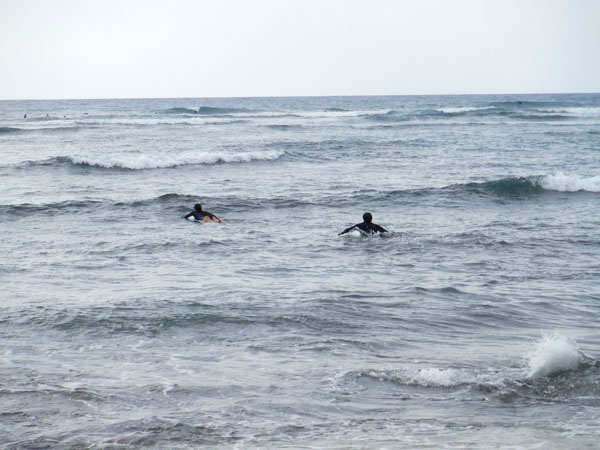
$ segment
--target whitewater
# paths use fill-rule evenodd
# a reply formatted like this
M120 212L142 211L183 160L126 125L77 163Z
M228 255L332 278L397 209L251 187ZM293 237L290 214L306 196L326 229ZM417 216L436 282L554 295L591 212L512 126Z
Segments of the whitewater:
M193 449L316 448L339 449L447 448L552 449L596 448L600 439L600 257L600 94L593 94L0 101L0 403L0 448L13 449ZM337 233L361 220L367 210L392 239ZM190 222L182 218L197 203L226 221L222 224Z

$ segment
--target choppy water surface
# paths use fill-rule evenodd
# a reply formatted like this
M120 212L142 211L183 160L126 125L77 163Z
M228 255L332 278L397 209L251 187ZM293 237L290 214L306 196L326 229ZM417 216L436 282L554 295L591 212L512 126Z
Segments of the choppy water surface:
M0 284L0 443L6 448L507 448L596 448L600 439L600 283L600 95L541 95L533 96L480 96L54 101L0 102ZM373 212L375 222L393 231L392 240L336 233L359 221L364 211ZM195 223L181 219L197 202L227 221L223 224Z

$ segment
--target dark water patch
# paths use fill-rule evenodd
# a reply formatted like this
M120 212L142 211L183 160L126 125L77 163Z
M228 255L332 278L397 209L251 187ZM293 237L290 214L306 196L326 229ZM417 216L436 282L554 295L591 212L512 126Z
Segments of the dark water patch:
M537 198L544 194L546 196L560 193L561 196L572 195L583 195L598 192L599 189L596 177L588 178L584 178L575 175L571 176L546 176L512 177L483 182L476 182L452 185L444 189L459 191L486 196L493 196L497 197L526 199L529 198Z
M469 183L462 185L456 185L448 187L451 189L454 187L464 188L467 192L478 194L492 195L504 197L515 197L522 198L541 194L544 190L539 183L539 177L535 178L509 178L479 183Z
M221 214L245 212L257 210L280 209L286 209L304 207L312 205L310 201L281 196L266 198L258 198L234 196L218 197L201 197L185 195L171 194L167 194L158 198L144 202L140 202L139 206L144 207L155 205L161 205L179 213L184 214L190 211L195 203L200 203L204 205L210 205L210 211Z
M536 404L540 402L578 404L593 407L600 407L600 364L596 361L581 362L576 369L563 371L548 377L539 377L531 379L507 380L505 386L497 394L500 400L506 403L524 402Z
M286 334L299 331L306 335L316 334L320 336L322 332L345 335L349 332L362 330L363 326L359 324L351 311L341 314L337 317L330 317L319 312L307 313L278 309L250 308L238 305L231 305L225 308L207 306L188 308L170 304L164 304L150 309L139 307L90 308L76 311L68 310L54 310L50 308L15 312L6 314L2 323L6 329L12 326L22 329L32 327L37 329L44 328L55 330L72 335L106 336L125 335L135 335L155 337L164 333L180 330L203 330L207 332L218 330L222 333L224 327L239 328L256 327L260 329L284 330Z
M112 166L105 166L88 162L67 156L57 156L42 160L31 160L22 162L16 165L16 167L24 169L34 167L56 167L80 169L110 170L119 171L130 171L135 170L116 165Z
M189 108L181 107L173 107L175 108L170 108L166 110L161 111L162 113L167 114L197 114L197 110Z
M361 117L369 121L381 123L392 123L405 122L411 120L414 116L398 111L392 110L385 113L373 114L368 114Z
M413 121L419 121L425 124L429 121L457 118L489 118L492 120L503 117L516 120L529 121L565 121L573 118L570 114L551 111L546 111L537 109L527 110L495 106L494 104L490 106L470 107L452 107L434 108L407 112L405 111L392 110L385 113L371 114L360 116L365 120L378 123L387 124L400 124Z
M186 448L201 446L212 446L233 445L241 439L233 429L216 428L209 425L195 424L189 424L178 421L170 421L154 417L146 419L131 420L111 425L107 432L112 437L104 441L104 444L115 445L124 445L128 448L169 448L178 447L182 445Z
M452 247L463 247L467 246L480 247L498 247L500 248L515 245L497 236L494 232L487 234L477 230L473 231L468 231L440 236L435 236L423 241L433 245L440 245ZM473 261L464 263L474 266L474 269L481 268L490 268L489 263L487 262L471 262Z
M45 386L41 385L36 389L18 389L14 390L8 389L4 389L0 390L0 397L5 396L21 397L25 396L32 397L46 396L50 395L54 397L60 397L64 399L88 402L101 403L117 397L109 395L108 396L88 388L79 387L73 389L65 388L61 386Z
M434 188L425 188L421 189L391 190L361 189L341 194L325 196L319 203L328 206L344 206L360 204L375 204L392 205L408 201L420 202L424 197L438 197L444 191Z
M44 321L51 328L75 334L106 334L113 335L117 334L155 336L168 330L194 327L209 327L230 325L239 326L247 326L255 322L251 319L231 314L205 313L174 313L168 314L158 311L152 314L143 311L135 310L124 311L119 308L114 311L96 311L60 314Z
M92 201L94 200L84 201L75 200L73 201L67 201L43 204L31 204L27 203L16 205L0 205L0 216L29 217L51 216L65 214L86 214L104 203L101 201Z
M456 288L452 287L445 287L440 289L440 292L450 294L463 294L465 293Z
M215 107L201 106L197 109L198 114L209 115L231 114L232 113L244 113L255 112L255 110L244 108L233 108Z
M222 197L203 197L184 194L168 193L155 198L125 202L115 202L111 200L70 200L40 204L33 204L27 203L12 205L0 205L0 217L28 217L51 216L65 214L88 214L99 209L134 213L139 210L146 210L151 209L154 213L170 215L174 214L182 216L193 209L194 204L199 203L210 206L210 210L218 211L222 213L244 212L257 210L302 208L314 205L312 201L283 196L278 196L266 198L259 198L232 196Z
M299 124L268 124L263 126L270 129L283 131L298 130L304 128L304 126Z
M511 118L517 119L525 121L564 121L569 120L574 118L570 116L562 114L557 114L551 113L543 114L537 113L525 114L511 113L513 114L506 114Z
M519 108L525 109L545 107L554 107L561 106L561 103L556 102L523 100L508 100L510 101L493 102L489 105L499 108L508 108L512 109Z
M457 184L439 188L435 187L410 189L386 190L365 189L323 197L318 203L332 206L336 205L345 206L359 203L392 205L401 202L416 202L420 204L425 200L438 201L471 201L473 195L493 200L500 199L520 199L535 198L542 194L551 194L551 190L544 189L536 180L542 177L533 177L532 179L522 178L504 179L487 182ZM443 207L447 207L449 203L443 203Z
M25 129L13 127L0 127L0 135L13 134L17 134L26 131Z

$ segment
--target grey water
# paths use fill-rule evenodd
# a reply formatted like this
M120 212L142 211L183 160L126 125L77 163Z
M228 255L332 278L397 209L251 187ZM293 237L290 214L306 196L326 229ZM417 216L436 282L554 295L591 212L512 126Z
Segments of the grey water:
M595 449L600 441L600 94L547 95L0 101L0 410L0 447L9 449L262 448L394 449L412 448ZM376 222L392 232L389 239L337 233L358 222L367 210ZM197 203L226 221L222 224L191 222L182 218Z

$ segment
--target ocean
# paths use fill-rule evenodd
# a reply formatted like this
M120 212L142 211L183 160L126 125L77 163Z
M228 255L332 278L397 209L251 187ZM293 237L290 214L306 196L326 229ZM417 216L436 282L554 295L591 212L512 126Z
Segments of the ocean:
M0 447L8 449L285 449L596 449L600 438L600 94L514 95L0 101ZM367 210L390 233L388 238L337 233L359 222ZM192 222L182 218L198 203L225 223Z

